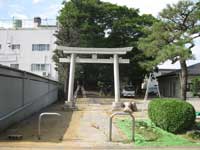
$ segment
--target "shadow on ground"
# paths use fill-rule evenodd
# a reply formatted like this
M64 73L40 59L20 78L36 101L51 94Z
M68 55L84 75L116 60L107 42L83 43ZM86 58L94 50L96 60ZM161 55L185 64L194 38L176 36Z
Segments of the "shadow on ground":
M0 142L10 142L12 141L8 139L8 135L19 134L19 135L23 135L23 139L18 141L21 142L48 142L57 143L61 142L61 137L63 137L67 130L69 126L73 113L73 111L67 111L63 109L63 103L55 103L39 112L34 114L26 119L11 126L7 129L4 131L0 133ZM41 138L42 139L38 140L38 118L41 112L54 112L59 113L62 115L62 119L56 116L44 116L42 120L41 127Z

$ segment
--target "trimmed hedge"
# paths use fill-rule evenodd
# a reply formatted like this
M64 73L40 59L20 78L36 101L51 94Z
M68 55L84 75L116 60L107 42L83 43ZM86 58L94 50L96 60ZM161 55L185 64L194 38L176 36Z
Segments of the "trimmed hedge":
M183 132L187 130L194 125L195 121L195 112L194 107L190 104L182 100L174 99L155 99L151 101L148 106L148 113L149 117L154 124L155 122L155 125L169 132L175 133L179 133Z

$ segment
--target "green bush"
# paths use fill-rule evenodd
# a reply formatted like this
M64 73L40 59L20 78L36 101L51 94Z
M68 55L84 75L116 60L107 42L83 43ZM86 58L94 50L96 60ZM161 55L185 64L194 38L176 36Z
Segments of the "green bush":
M172 99L155 99L150 102L148 106L148 113L149 117L154 124L155 122L155 125L169 132L176 133L184 132L194 125L195 121L195 112L194 107L190 104L182 100Z
M192 86L191 89L194 96L200 96L200 77L196 77L194 78L193 78L191 82L192 82Z
M195 140L200 140L200 131L196 130L197 131L192 131L188 133L187 132L187 136Z

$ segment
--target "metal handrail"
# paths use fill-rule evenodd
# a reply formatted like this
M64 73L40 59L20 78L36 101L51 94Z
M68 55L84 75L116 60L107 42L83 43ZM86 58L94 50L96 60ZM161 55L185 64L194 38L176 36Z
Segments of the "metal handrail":
M117 112L113 113L110 117L109 128L109 141L112 141L112 120L114 116L119 115L127 115L131 116L132 120L132 141L135 141L135 135L134 137L135 131L135 117L131 114L133 113L123 112Z
M49 115L53 116L51 115L58 116L59 116L61 119L62 115L58 113L48 112L43 112L45 113L41 113L39 116L38 125L38 138L40 141L41 137L41 120L43 116L48 116L46 115L51 116ZM60 141L62 138L61 136Z

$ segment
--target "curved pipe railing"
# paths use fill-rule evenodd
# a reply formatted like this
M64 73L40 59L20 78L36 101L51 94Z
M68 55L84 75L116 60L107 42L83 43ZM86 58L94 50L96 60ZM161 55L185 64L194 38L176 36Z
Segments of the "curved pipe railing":
M126 115L131 116L132 120L132 141L135 141L135 135L134 137L135 131L135 117L131 114L133 113L121 112L117 112L113 113L110 117L109 126L109 141L112 141L112 118L113 120L114 116L119 115Z
M40 141L41 137L41 121L43 116L59 116L60 118L61 119L62 119L62 115L58 113L48 112L43 112L45 113L41 113L39 116L38 125L38 138ZM60 141L62 138L61 136Z

